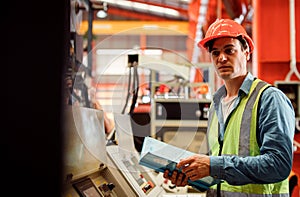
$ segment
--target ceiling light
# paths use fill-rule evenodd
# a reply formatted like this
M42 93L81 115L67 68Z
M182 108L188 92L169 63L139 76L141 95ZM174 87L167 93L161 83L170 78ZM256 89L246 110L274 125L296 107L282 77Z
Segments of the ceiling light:
M149 5L144 3L133 2L133 7L135 7L137 9L144 10L148 10L149 9Z
M107 12L103 10L99 10L96 15L98 18L106 18L107 16Z
M135 2L124 0L100 0L109 4L116 5L123 7L128 7L126 8L137 10L141 10L143 11L161 14L178 17L180 16L180 14L177 10L169 8L162 7L160 6L150 5L146 3ZM189 0L185 0L187 1Z

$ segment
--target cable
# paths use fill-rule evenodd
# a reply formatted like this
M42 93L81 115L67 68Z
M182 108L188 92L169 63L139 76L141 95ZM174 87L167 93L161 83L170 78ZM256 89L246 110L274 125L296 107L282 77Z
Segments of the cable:
M137 69L137 65L134 65L134 77L133 75L134 79L134 83L133 96L131 105L130 110L130 112L128 113L133 114L136 102L138 97L139 85L139 78Z
M125 104L123 108L122 113L123 115L125 112L126 106L127 106L130 95L131 80L131 67L129 67L129 72L128 87L127 94Z

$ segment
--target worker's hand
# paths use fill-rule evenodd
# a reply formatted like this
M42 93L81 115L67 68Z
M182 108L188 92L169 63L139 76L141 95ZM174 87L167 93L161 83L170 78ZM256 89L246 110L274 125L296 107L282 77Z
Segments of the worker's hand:
M187 178L193 181L197 180L210 175L210 160L209 156L200 154L196 154L196 155L191 156L181 160L180 161L177 165L176 167L182 171L186 176Z
M93 103L93 107L98 110L103 110L103 109L100 103L95 99L94 100L92 103Z
M186 175L182 173L180 173L176 170L175 169L169 177L169 172L171 171L167 170L166 170L163 175L163 177L170 180L172 184L176 185L177 186L186 186L188 183L188 177L184 176Z

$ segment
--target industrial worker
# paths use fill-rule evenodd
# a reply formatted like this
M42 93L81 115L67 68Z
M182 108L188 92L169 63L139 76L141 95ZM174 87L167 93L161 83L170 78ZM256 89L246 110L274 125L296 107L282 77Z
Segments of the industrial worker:
M214 93L209 115L207 135L209 155L199 154L183 159L177 164L177 168L182 170L179 174L177 170L170 172L166 170L163 176L177 186L184 186L188 184L188 179L194 181L209 176L223 180L223 182L210 187L207 191L207 196L226 196L230 197L241 196L253 196L257 197L264 196L289 196L288 177L292 168L293 140L295 129L295 115L291 102L283 92L252 75L247 69L247 63L254 48L254 43L241 25L231 19L217 19L208 29L203 40L198 43L199 47L203 47L208 50L217 75L224 81L224 85Z

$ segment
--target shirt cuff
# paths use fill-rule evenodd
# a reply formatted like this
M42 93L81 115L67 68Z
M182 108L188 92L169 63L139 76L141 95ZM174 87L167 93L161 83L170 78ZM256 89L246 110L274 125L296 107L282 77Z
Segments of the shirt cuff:
M223 165L224 167L224 160L222 156L210 156L210 176L211 176L216 179L224 179L225 171L222 169L224 169Z

